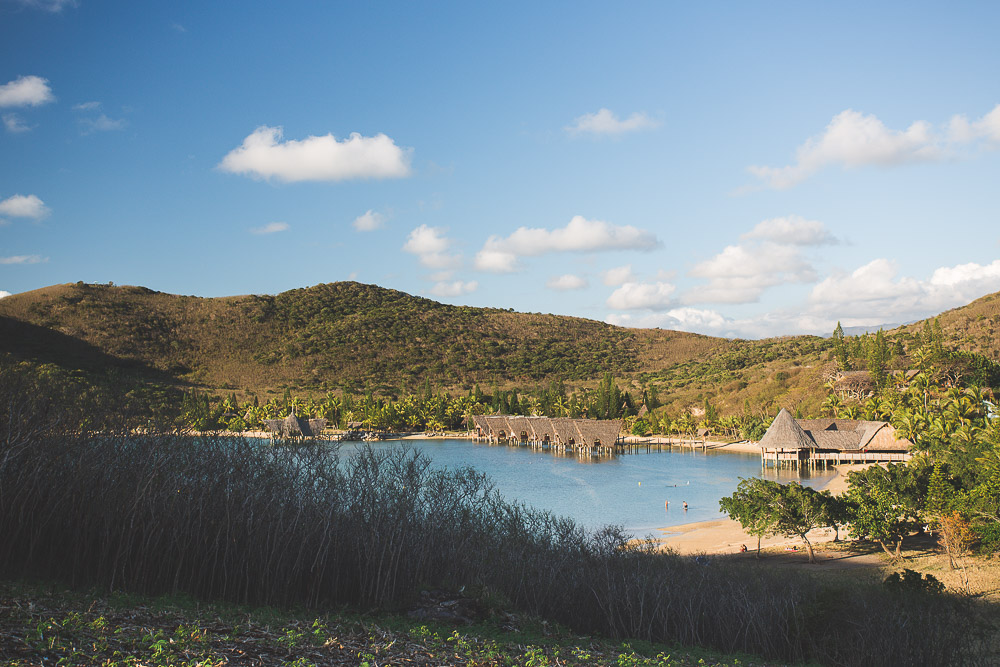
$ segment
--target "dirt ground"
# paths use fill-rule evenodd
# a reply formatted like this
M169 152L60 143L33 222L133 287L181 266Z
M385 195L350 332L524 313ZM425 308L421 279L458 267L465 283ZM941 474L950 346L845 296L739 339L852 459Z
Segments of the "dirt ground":
M788 546L766 548L762 550L761 563L773 567L790 567L822 572L852 571L852 575L881 580L893 572L900 572L905 569L932 575L944 584L948 590L995 602L1000 602L1000 559L967 556L957 559L957 569L952 569L945 551L938 543L937 537L925 534L908 537L903 544L903 558L895 562L875 543L851 541L825 542L815 546L816 564L809 564L806 550L802 545L795 551L790 551ZM752 550L744 554L728 555L721 557L753 560L756 554Z

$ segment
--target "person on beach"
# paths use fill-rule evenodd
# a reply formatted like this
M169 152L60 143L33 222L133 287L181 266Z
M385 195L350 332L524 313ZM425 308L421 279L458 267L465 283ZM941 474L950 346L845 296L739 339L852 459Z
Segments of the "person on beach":
M748 550L747 546L744 544L742 544L740 550L741 553L746 553Z

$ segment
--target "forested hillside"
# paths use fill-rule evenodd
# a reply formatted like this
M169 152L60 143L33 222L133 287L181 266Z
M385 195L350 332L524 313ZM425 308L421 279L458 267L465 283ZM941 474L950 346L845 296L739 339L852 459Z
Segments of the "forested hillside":
M269 396L328 392L401 396L432 384L437 392L466 393L476 385L532 392L560 381L570 390L592 390L607 372L623 387L676 413L710 403L723 415L749 410L775 413L778 407L818 414L832 375L845 367L834 358L833 339L805 335L752 341L724 339L659 329L629 329L580 318L448 305L371 285L343 281L270 295L204 298L166 294L139 287L77 283L53 286L0 299L0 350L16 358L54 366L86 376L119 377L147 384L229 394ZM942 315L937 327L949 346L996 359L1000 298L994 294ZM922 335L922 322L889 333L888 369L907 367L907 342ZM858 347L852 366L865 368L864 352Z

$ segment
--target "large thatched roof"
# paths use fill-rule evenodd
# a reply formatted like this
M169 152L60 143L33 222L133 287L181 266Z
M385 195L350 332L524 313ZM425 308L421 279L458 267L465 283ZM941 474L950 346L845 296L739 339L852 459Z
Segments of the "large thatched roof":
M292 414L283 419L275 419L265 420L266 427L269 432L282 437L315 437L319 435L326 426L327 419L302 419Z
M777 416L759 443L762 448L769 449L807 449L814 448L815 444L786 409L782 408Z
M786 409L782 409L760 442L760 446L765 449L809 449L849 451L872 449L883 451L906 451L913 445L909 440L897 438L891 423L880 421L840 419L793 419Z
M498 415L473 415L474 424L490 437L521 438L523 433L531 441L539 442L547 439L553 442L590 446L599 445L614 445L618 438L622 424L620 420L599 420Z

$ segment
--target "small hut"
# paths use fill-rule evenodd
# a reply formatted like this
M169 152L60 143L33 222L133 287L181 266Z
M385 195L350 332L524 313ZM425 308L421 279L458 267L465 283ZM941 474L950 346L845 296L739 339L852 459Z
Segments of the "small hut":
M320 435L327 423L327 419L303 419L293 413L283 419L273 419L265 420L265 424L272 437L289 438L314 438Z

